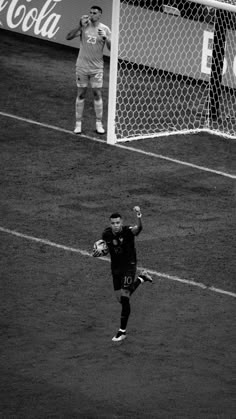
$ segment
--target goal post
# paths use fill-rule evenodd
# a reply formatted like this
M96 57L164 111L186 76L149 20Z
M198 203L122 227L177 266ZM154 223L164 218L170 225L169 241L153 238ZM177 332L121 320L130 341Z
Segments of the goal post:
M112 7L112 42L110 58L109 86L108 109L107 134L107 142L111 144L116 143L116 132L115 128L116 118L116 107L117 91L116 93L117 85L118 64L119 42L119 36L120 14L120 0L113 0Z
M114 145L116 142L205 131L236 139L236 0L220 0L113 0L112 21L112 44L110 58L109 92L107 142Z

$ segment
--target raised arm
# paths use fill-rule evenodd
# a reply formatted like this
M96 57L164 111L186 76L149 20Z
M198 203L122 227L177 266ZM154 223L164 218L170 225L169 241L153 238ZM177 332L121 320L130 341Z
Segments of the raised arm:
M81 27L80 24L77 28L73 29L67 34L66 39L67 40L71 40L81 35Z
M135 206L133 209L136 214L137 218L137 224L131 228L132 233L136 236L141 232L143 227L142 225L142 221L141 219L142 215L141 210L139 206Z
M66 40L71 40L75 38L75 37L79 37L81 34L83 26L84 28L89 22L89 16L87 15L83 15L81 18L78 26L70 31L67 35L66 38Z

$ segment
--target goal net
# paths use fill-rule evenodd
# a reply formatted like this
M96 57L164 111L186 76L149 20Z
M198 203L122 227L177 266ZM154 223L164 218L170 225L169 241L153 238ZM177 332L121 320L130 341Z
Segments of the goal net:
M236 138L236 0L193 0L113 0L112 37L112 47L110 61L110 77L108 123L108 143L168 135L207 131L231 138Z

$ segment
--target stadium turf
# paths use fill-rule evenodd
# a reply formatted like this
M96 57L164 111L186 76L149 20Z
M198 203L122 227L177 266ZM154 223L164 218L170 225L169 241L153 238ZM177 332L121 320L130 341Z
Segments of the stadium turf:
M235 286L235 213L236 195L235 180L226 174L235 174L235 142L206 134L137 141L126 146L179 160L175 162L124 148L112 147L85 137L79 138L69 132L74 126L74 65L77 51L38 41L1 30L0 123L1 127L0 150L0 193L1 275L0 418L130 418L233 419L235 415ZM136 221L131 211L134 204L142 207L144 229L137 241L139 264L153 272L154 283L142 285L132 297L128 336L122 344L114 345L111 340L119 325L120 308L113 294L108 261L95 260L89 256L94 242L99 238L111 212L119 210L129 225ZM85 135L95 137L91 91L85 107ZM109 63L106 61L104 95L106 117ZM64 132L44 125L62 128ZM32 124L30 120L38 122L43 125ZM181 161L193 164L187 167ZM193 165L203 166L202 170Z

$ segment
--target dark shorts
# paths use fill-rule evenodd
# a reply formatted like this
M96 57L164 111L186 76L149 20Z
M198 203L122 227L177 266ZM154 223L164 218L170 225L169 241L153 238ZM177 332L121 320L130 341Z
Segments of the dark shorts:
M128 290L132 290L133 284L135 280L136 272L136 266L135 264L122 269L122 270L118 268L112 268L112 274L114 290L117 291L123 289Z

